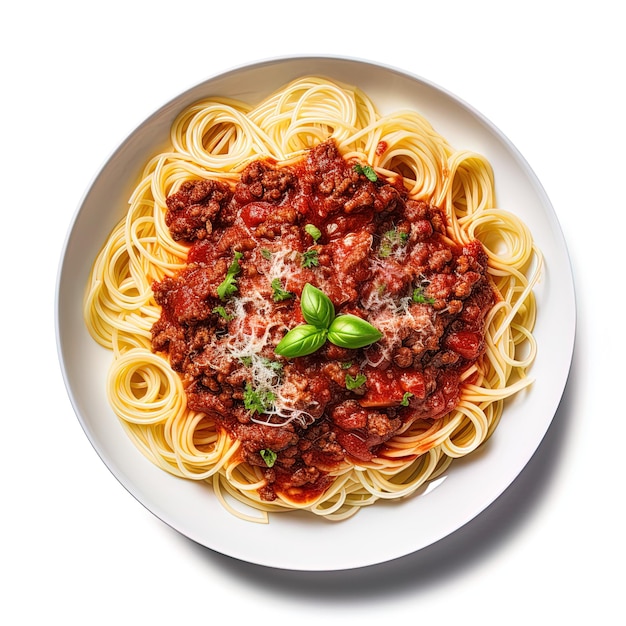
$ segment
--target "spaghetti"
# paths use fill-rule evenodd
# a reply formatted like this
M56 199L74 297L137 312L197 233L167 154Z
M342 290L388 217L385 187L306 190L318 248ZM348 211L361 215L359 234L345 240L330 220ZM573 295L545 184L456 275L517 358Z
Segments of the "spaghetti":
M358 89L314 76L296 80L254 106L230 99L212 98L193 104L177 117L170 132L171 149L150 159L130 200L128 212L114 229L93 265L84 305L85 319L91 336L114 354L107 381L108 399L130 438L150 461L176 476L210 483L222 505L238 516L253 521L267 522L268 513L303 509L332 520L342 520L380 499L393 500L409 496L445 471L453 459L470 454L490 437L502 416L504 400L531 384L527 372L537 351L532 333L537 309L532 289L541 272L541 257L526 226L513 214L496 207L493 172L487 160L479 154L454 150L421 115L408 109L381 116L370 99ZM154 333L165 309L156 302L154 286L172 281L188 267L189 240L172 236L168 199L189 189L189 180L211 180L217 189L234 190L255 162L269 161L277 168L298 168L306 156L331 141L345 163L367 163L377 181L386 181L412 202L439 208L428 214L432 224L439 209L445 213L445 225L437 237L452 249L470 249L476 239L481 242L488 280L497 296L486 312L483 347L459 374L459 394L452 409L433 419L413 419L398 429L369 456L348 455L326 472L318 490L303 497L299 489L276 490L267 499L268 471L262 464L252 463L243 443L213 412L193 409L187 395L189 382L175 372L166 353L154 350ZM249 323L237 336L230 321L222 323L233 334L228 341L229 357L245 361L251 379L270 385L274 399L282 393L275 370L268 366L267 351L291 325L284 322L252 333ZM242 319L254 308L264 312L272 297L252 301L244 292L224 303L223 320ZM271 277L285 279L302 257L272 249ZM210 239L211 221L205 219L199 239ZM385 331L386 318L381 314L374 325ZM287 412L274 411L278 415L294 415L287 399ZM406 391L403 402L418 394ZM253 508L244 512L236 501ZM387 311L377 299L377 311ZM227 249L230 260L236 243ZM362 370L353 368L355 379Z

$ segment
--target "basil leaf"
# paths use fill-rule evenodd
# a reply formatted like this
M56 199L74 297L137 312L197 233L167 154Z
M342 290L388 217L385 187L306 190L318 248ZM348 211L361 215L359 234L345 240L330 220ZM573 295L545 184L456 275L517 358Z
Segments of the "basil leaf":
M363 319L351 314L343 314L336 317L332 322L328 330L328 340L332 343L341 347L354 349L363 347L371 344L377 341L382 337L382 333L369 323Z
M327 331L310 324L301 324L288 332L275 348L275 353L290 358L311 354L320 348L325 343Z
M325 329L329 327L335 316L335 311L334 306L330 298L319 289L307 282L302 290L301 299L301 309L304 319L310 324L321 329Z

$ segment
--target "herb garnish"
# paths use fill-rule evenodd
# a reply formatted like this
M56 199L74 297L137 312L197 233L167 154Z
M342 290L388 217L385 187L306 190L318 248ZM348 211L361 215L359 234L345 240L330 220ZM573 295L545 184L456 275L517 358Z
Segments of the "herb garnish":
M263 365L277 373L281 373L283 368L283 364L278 361L274 361L266 357L262 357L262 361Z
M382 338L382 333L377 329L365 320L357 316L350 314L343 314L336 317L335 318L328 329L328 340L335 345L346 348L353 349L364 347L373 343Z
M308 283L304 286L301 297L301 310L304 318L307 323L296 326L287 333L275 348L276 353L289 358L311 354L321 348L327 340L338 346L353 349L364 347L377 341L382 337L382 333L364 319L352 314L341 314L336 316L334 306L330 298L319 289Z
M409 399L415 395L410 392L405 392L402 399L400 403L403 406L408 406L409 404Z
M394 229L388 231L383 234L379 250L379 257L385 258L390 256L396 248L403 246L407 243L409 235L407 232L398 231L395 227Z
M363 175L371 181L375 182L379 179L373 167L369 165L354 164L353 168L356 173Z
M224 307L220 305L220 306L213 307L212 312L217 314L223 318L227 321L229 321L233 319L233 315L229 314Z
M315 242L317 242L321 236L321 231L314 225L309 223L305 225L305 231L312 237Z
M265 357L261 357L261 361L262 365L275 372L278 374L282 373L283 365L278 361L274 361L270 359ZM238 357L240 362L247 367L251 367L253 364L253 356L248 355Z
M253 413L258 412L259 414L265 412L272 407L276 399L275 394L267 390L255 390L250 383L247 383L243 394L243 399L245 408Z
M218 287L217 292L220 299L223 300L237 291L236 276L241 272L241 268L239 261L244 255L240 252L235 250L234 258L227 271L226 277Z
M268 249L264 248L262 248L260 252L261 252L262 257L267 260L271 260L272 256L272 252Z
M355 377L350 376L352 375L347 374L345 378L345 387L349 390L357 389L363 385L367 380L365 374L360 373Z
M315 266L319 266L318 250L306 250L302 255L302 260L301 265L305 268L309 268Z
M269 469L273 466L277 458L277 454L270 449L262 449L258 452L262 458Z
M275 352L280 355L290 358L309 355L315 352L325 344L327 337L327 330L310 324L302 324L295 327L287 333L275 348Z
M320 329L327 329L335 317L335 309L331 300L322 291L308 283L307 283L303 289L301 296L301 302L300 304L303 316L306 322Z
M276 278L271 281L271 286L273 290L273 301L278 302L283 301L292 298L294 294L291 292L284 290L279 279Z
M429 297L425 295L422 288L415 288L413 292L412 297L413 302L423 304L435 304L435 298Z

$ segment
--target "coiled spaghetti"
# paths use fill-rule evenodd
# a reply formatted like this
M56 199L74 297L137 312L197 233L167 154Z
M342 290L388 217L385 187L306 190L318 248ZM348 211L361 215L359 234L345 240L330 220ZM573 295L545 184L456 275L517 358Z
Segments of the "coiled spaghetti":
M416 111L404 110L381 116L370 99L358 89L317 77L306 77L294 81L255 106L225 98L208 98L185 109L174 122L170 135L171 149L150 159L130 200L127 214L114 229L94 263L84 303L84 319L93 338L113 353L107 384L110 404L136 446L158 467L182 478L207 481L225 507L246 520L267 521L267 513L302 508L328 519L340 520L381 499L392 500L409 496L445 471L453 459L470 454L490 437L501 418L505 399L530 385L527 373L537 351L532 333L537 309L532 289L541 272L541 257L526 226L514 215L496 206L493 170L487 160L477 153L456 150ZM384 454L367 463L347 464L334 472L332 485L313 501L299 502L282 495L272 502L263 501L258 492L265 481L262 470L241 460L239 442L231 437L208 415L188 409L183 383L165 358L151 351L151 328L161 314L150 286L184 268L189 247L173 240L165 223L166 199L189 179L210 178L235 185L243 169L254 160L267 156L282 164L296 163L308 149L333 138L343 156L369 162L380 177L401 177L409 196L444 209L448 221L447 238L462 245L478 238L488 255L488 272L500 297L489 313L486 326L486 352L465 374L460 402L452 412L431 423L419 420L386 443ZM247 514L234 500L255 509Z

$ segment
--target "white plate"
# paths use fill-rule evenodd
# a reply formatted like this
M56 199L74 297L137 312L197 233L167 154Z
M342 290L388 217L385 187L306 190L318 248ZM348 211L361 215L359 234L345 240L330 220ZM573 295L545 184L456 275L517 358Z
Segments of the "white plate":
M561 398L569 371L575 335L575 296L569 259L557 218L538 180L514 146L483 116L449 93L424 80L398 70L356 60L319 57L302 57L267 61L239 68L208 80L175 98L147 119L119 147L93 181L71 224L58 276L56 322L60 360L71 401L90 442L110 470L134 497L164 522L196 542L221 553L253 563L294 570L340 570L376 564L415 552L449 535L479 514L511 484L533 455L549 427ZM361 87L384 112L408 106L424 114L453 146L483 153L494 165L499 205L519 215L530 228L545 257L545 272L537 288L538 316L535 334L540 351L532 368L534 386L508 403L500 425L487 445L470 457L454 463L448 473L423 493L401 503L376 503L345 522L331 523L303 513L273 515L268 526L235 519L220 506L209 487L170 476L147 461L124 434L107 402L104 379L112 356L90 339L83 322L81 306L89 268L108 234L125 211L130 193L145 162L167 144L169 127L180 110L200 98L213 95L229 96L253 103L293 79L304 74L318 74Z

